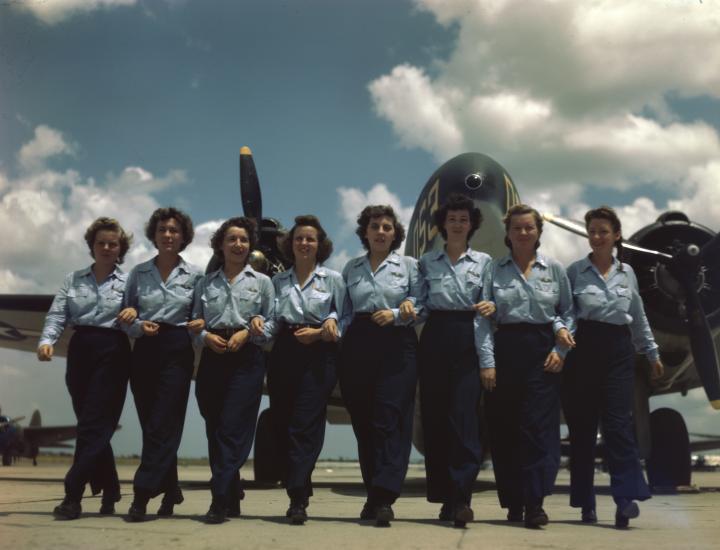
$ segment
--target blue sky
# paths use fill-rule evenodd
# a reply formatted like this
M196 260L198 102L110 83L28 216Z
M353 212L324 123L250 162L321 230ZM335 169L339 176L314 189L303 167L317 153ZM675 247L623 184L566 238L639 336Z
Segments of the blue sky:
M240 213L237 156L241 145L252 147L262 186L264 212L289 226L297 213L318 213L337 246L331 265L338 267L360 250L352 229L353 219L366 202L391 202L408 221L420 188L439 164L469 149L494 156L512 174L524 199L548 211L578 217L590 205L606 202L620 209L629 235L668 208L683 209L694 219L717 230L720 211L720 8L715 1L521 2L510 0L305 0L301 1L99 0L24 1L0 4L0 232L0 292L54 292L65 274L90 262L80 236L92 218L113 214L137 235L127 268L152 254L141 227L154 207L172 203L189 211L199 230L187 257L201 265L209 258L208 237L221 220ZM0 350L0 405L11 415L28 414L40 404L47 421L70 422L73 418L63 381L63 361L41 366L29 356ZM679 400L694 431L719 431L700 391ZM584 253L585 243L549 229L542 242L545 251L569 263ZM192 399L182 453L193 455L206 453L201 421ZM138 452L137 423L129 401L116 447L123 453ZM355 455L350 429L330 430L324 456ZM679 397L652 401L655 407Z

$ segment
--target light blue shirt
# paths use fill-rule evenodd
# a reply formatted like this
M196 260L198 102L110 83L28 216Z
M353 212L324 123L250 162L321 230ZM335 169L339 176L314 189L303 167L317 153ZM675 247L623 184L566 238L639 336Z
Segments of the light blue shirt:
M420 258L418 266L424 282L420 303L424 304L424 317L432 310L473 310L473 306L483 300L483 281L485 269L493 262L489 255L468 248L459 258L454 266L444 250L434 250L425 254ZM474 320L474 333L475 345L481 368L492 368L495 362L487 360L493 356L492 327L490 320L476 313Z
M328 319L334 319L338 324L342 316L342 310L345 299L345 285L340 273L322 266L316 266L303 286L300 285L293 266L287 271L276 274L272 280L275 290L275 312L269 329L274 336L278 333L283 324L321 324Z
M154 258L136 266L129 274L123 303L123 307L132 307L136 309L138 317L132 325L127 329L130 336L139 337L143 335L141 325L142 321L160 322L178 326L186 325L191 317L193 307L194 289L197 282L202 276L201 271L181 258L178 264L171 272L166 281L163 282Z
M373 274L370 264L369 255L365 255L349 261L343 270L343 278L347 286L347 296L342 327L348 327L355 313L365 312L370 313L380 310L391 310L395 319L394 325L412 325L413 319L402 320L399 315L399 305L407 299L416 307L416 314L422 314L419 299L422 294L422 281L415 258L400 255L393 251L385 259Z
M551 323L554 334L563 328L571 330L573 326L573 304L571 288L564 268L559 262L537 253L527 280L513 260L510 254L492 263L486 272L485 289L487 299L494 302L497 308L495 319L498 324L527 323L540 324ZM556 346L552 349L564 358L568 350Z
M646 356L651 363L659 359L658 348L646 317L635 274L631 266L614 259L606 280L587 256L569 266L567 273L572 287L576 318L619 325L628 325L631 331L633 343L637 352Z
M269 277L256 271L249 264L230 282L221 268L201 278L196 285L193 309L193 319L204 319L206 329L239 328L249 329L250 322L255 316L267 320L273 318L275 295L273 285ZM267 323L263 336L252 336L250 341L259 345L266 343L271 337ZM196 345L203 346L208 332L205 328L201 333L195 336Z
M91 266L71 273L67 275L48 312L38 345L54 345L62 334L66 326L89 326L119 329L119 324L116 318L121 309L124 290L126 285L127 275L118 267L103 281L98 285Z

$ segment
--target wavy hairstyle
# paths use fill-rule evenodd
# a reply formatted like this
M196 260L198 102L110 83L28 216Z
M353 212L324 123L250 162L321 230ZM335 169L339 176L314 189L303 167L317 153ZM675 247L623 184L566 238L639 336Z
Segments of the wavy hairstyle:
M448 197L445 203L433 213L433 223L442 235L443 239L447 240L447 232L444 226L447 218L448 212L453 211L467 211L470 219L471 227L467 237L468 243L473 235L482 223L483 219L481 211L468 196L457 193L451 193Z
M278 248L283 256L293 264L295 260L293 250L293 246L294 234L297 228L307 226L316 228L318 236L318 249L316 257L316 261L319 265L323 263L331 256L333 249L333 243L328 237L317 216L309 215L300 215L295 218L293 227L281 239L278 244Z
M512 217L520 215L532 214L534 218L538 232L538 239L535 245L536 251L540 245L540 239L543 229L543 219L539 212L534 208L525 204L519 203L509 208L506 213L503 219L506 231L504 242L509 249L512 250L512 244L508 236L510 229Z
M84 234L84 238L89 248L91 257L95 258L94 249L93 249L96 237L98 232L103 230L117 232L119 237L120 250L116 264L122 264L124 260L125 255L129 249L133 239L133 235L126 233L120 224L117 219L106 217L99 217L91 223Z
M154 211L146 225L145 230L145 235L153 244L157 248L155 244L155 235L158 223L171 219L175 219L180 226L183 238L183 242L180 248L180 251L184 250L192 241L194 237L194 230L193 223L189 215L178 209L173 207L161 207Z
M360 239L363 246L366 250L370 251L369 243L366 235L369 224L372 219L385 216L392 219L395 232L395 237L390 246L390 252L398 249L405 238L405 229L398 219L396 214L391 206L387 205L371 205L365 207L361 212L357 219L357 224L356 233Z

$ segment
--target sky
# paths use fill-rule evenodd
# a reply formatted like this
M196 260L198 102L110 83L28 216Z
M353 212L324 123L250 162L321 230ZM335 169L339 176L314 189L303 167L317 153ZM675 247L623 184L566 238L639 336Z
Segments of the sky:
M143 236L143 225L156 206L175 205L189 212L196 224L196 237L184 257L203 267L210 257L209 236L224 219L241 213L238 180L238 151L244 144L252 148L263 193L263 211L289 227L297 214L317 213L334 242L335 252L327 264L338 269L362 250L353 230L357 213L368 203L392 203L407 224L422 186L440 164L465 151L488 153L511 173L523 200L545 211L580 219L588 207L606 203L619 209L627 237L668 209L684 210L692 219L717 231L720 207L720 2L712 0L553 1L477 0L227 0L0 0L0 241L0 293L55 293L65 274L92 262L81 236L94 217L116 216L136 237L124 265L126 269L152 256L153 247ZM75 420L64 384L64 359L40 364L29 354L0 350L0 407L13 417L41 409L46 423L69 423ZM691 432L719 433L720 427L700 389L686 395L651 399L651 407L672 406L683 410ZM586 253L586 242L550 227L543 236L543 251L567 264ZM140 440L135 411L129 398L113 445L120 454L139 453ZM191 398L180 455L205 456L204 431L195 401ZM352 431L347 427L330 427L322 456L356 457Z

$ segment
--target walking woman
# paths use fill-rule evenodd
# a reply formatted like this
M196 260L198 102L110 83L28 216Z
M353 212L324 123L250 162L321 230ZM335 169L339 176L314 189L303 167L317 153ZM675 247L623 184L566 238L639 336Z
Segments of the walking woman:
M130 348L127 335L120 330L117 318L121 308L127 275L119 268L130 245L131 239L115 219L102 217L95 220L85 232L85 239L94 262L91 266L68 274L47 315L37 351L39 361L50 361L54 353L54 346L67 326L75 328L68 348L66 379L77 421L77 437L73 463L65 478L65 498L54 510L54 517L61 519L77 519L81 513L81 501L86 484L90 483L93 495L102 492L101 514L114 514L114 503L120 500L120 487L110 440L117 426L125 400L130 362Z
M245 462L252 446L265 373L264 351L260 348L268 339L264 331L265 320L272 318L275 296L272 283L267 276L254 270L248 263L248 257L257 243L255 223L243 216L230 219L221 225L211 238L211 246L216 255L222 259L222 267L200 279L195 290L193 317L204 321L205 328L196 338L200 346L204 346L196 379L196 395L201 414L205 420L211 473L212 504L205 517L206 522L213 524L222 523L227 516L240 517L240 500L245 496L240 486L239 470Z
M552 492L559 465L560 452L559 415L559 387L565 349L575 344L568 329L572 327L572 294L564 268L556 261L538 253L543 221L538 211L522 203L510 208L505 216L506 244L510 249L510 254L493 263L487 274L485 285L487 299L495 302L497 330L494 336L496 387L485 395L486 410L494 470L501 507L509 509L508 521L524 521L526 527L535 528L548 524L548 517L543 508L543 499Z
M136 266L130 273L123 303L138 315L130 327L129 334L136 338L132 354L130 383L143 435L141 461L134 478L134 499L127 514L130 521L144 521L148 500L164 492L158 516L171 516L175 506L184 500L177 483L177 452L181 439L194 361L194 355L189 331L203 325L201 320L190 322L193 305L194 288L202 273L197 268L185 262L179 253L192 241L194 233L192 221L187 214L172 207L156 209L146 226L146 237L157 247L157 255L152 259Z
M647 356L653 378L663 375L663 366L639 296L638 283L631 266L620 261L622 242L621 223L616 213L610 207L604 206L586 212L585 220L591 254L568 267L568 276L572 286L577 322L575 337L577 348L570 352L563 376L563 405L570 434L571 454L571 482L570 505L581 508L581 520L586 523L595 523L597 519L594 487L595 447L599 421L601 427L610 477L612 495L616 504L615 525L620 528L627 527L630 519L639 516L639 507L635 501L651 498L640 464L635 438L633 416L635 367L635 352ZM615 246L618 250L617 257L612 254Z
M429 316L420 338L418 363L421 412L424 440L428 501L442 504L439 517L442 521L454 521L459 528L474 518L470 507L473 485L480 468L482 457L479 435L479 403L481 392L481 378L493 365L493 361L480 363L479 357L492 356L492 332L487 317L495 312L495 304L482 300L483 274L491 259L489 255L471 249L468 242L483 221L481 212L467 196L453 194L433 215L433 222L446 242L443 249L428 252L419 260L419 268L424 280L427 293L423 302Z
M332 254L332 243L317 218L311 214L295 217L295 223L279 247L284 256L292 259L293 265L288 271L279 273L273 277L275 292L275 313L271 331L277 337L269 359L268 374L268 387L272 420L279 438L280 448L278 454L285 462L284 479L290 502L286 515L292 524L302 524L306 521L309 498L313 494L311 476L324 441L327 403L337 379L336 369L339 333L338 326L345 297L345 286L339 273L321 265Z
M363 520L374 519L379 526L388 526L394 518L392 506L399 495L407 470L411 444L415 389L417 380L416 365L417 336L411 326L419 312L415 307L421 294L422 283L415 259L397 254L396 250L404 239L405 231L391 206L368 206L359 214L356 232L368 253L347 263L343 271L348 296L342 326L348 326L343 339L343 351L340 385L358 444L358 452L363 480L367 493L367 500L360 515Z

